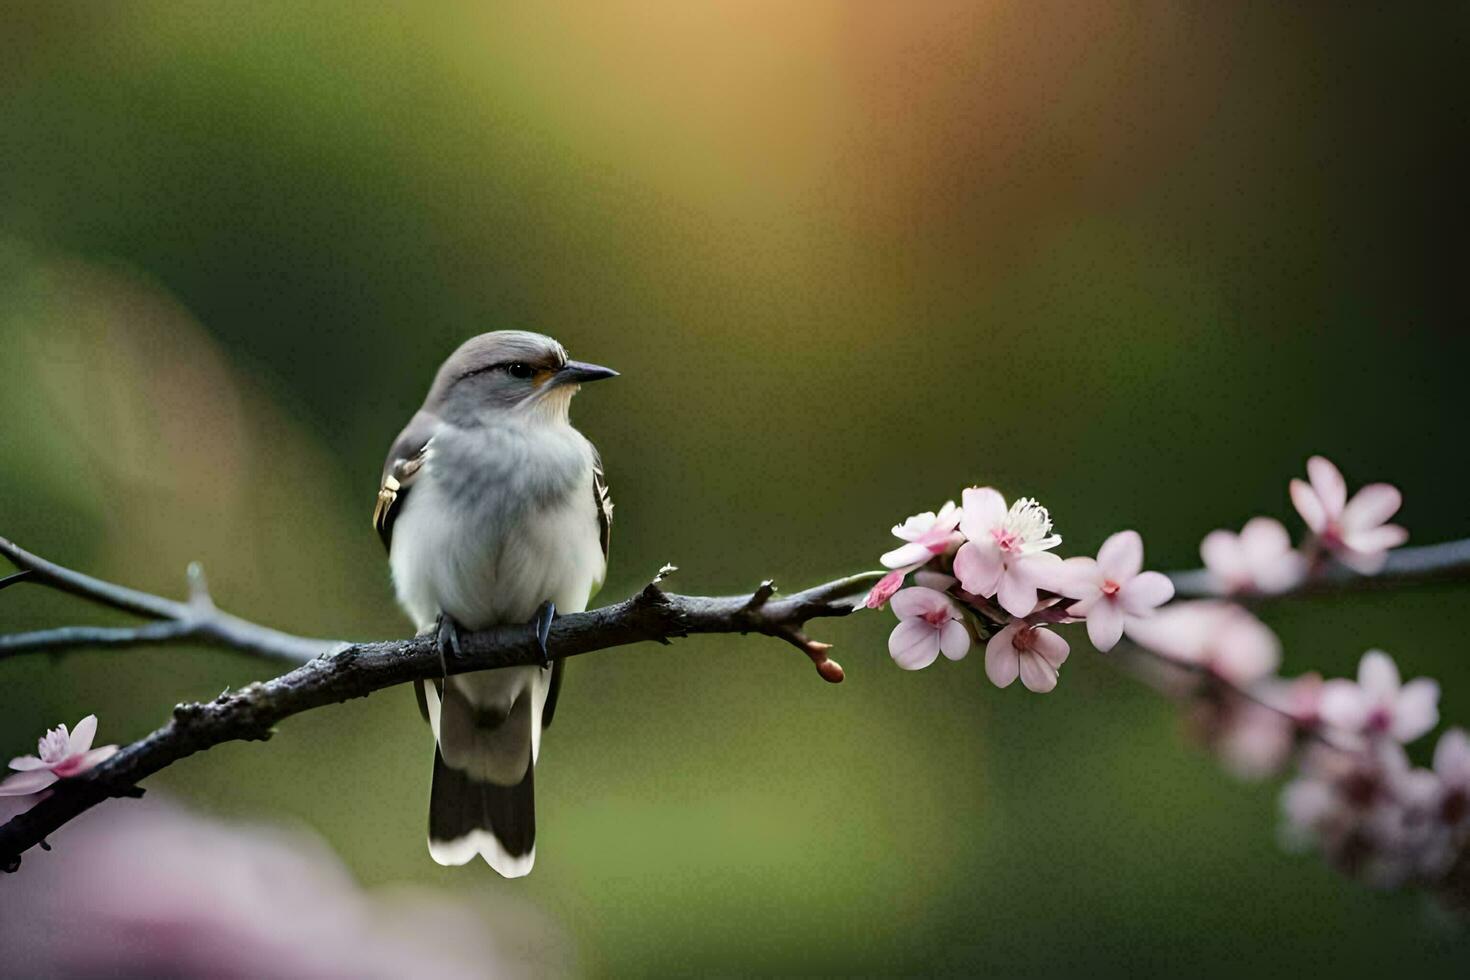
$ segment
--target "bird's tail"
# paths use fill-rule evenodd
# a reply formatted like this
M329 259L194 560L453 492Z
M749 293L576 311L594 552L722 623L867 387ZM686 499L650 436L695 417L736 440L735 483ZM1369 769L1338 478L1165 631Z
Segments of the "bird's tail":
M432 858L442 865L463 865L479 854L501 875L516 878L531 872L535 857L535 824L533 738L539 722L534 683L517 692L508 712L477 708L454 680L443 686L442 704L430 706L431 714L437 706L436 747L430 805L428 843ZM437 692L427 684L425 694L435 702Z

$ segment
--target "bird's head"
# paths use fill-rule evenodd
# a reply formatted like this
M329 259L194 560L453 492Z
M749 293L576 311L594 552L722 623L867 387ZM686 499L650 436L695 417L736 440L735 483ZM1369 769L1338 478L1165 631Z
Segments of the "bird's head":
M550 337L531 332L507 330L482 334L465 341L440 368L425 407L455 424L472 424L479 420L502 418L509 412L528 420L567 421L570 401L581 384L617 376L613 369L569 359L563 346Z

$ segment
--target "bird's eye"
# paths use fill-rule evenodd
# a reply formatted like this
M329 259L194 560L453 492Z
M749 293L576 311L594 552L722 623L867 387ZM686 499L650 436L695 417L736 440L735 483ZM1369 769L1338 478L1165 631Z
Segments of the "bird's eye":
M519 379L530 379L534 374L534 369L529 365L522 362L514 362L506 365L506 370L510 375Z

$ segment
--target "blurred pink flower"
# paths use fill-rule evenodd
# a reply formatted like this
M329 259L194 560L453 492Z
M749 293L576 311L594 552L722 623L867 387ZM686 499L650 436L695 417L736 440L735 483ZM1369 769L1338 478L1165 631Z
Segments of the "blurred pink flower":
M1296 748L1299 729L1316 728L1322 683L1320 675L1309 673L1291 680L1268 678L1252 689L1255 699L1240 695L1224 694L1200 699L1196 715L1206 738L1216 750L1225 769L1242 780L1257 780L1276 775L1291 758Z
M1130 619L1127 626L1128 635L1137 643L1167 658L1204 669L1235 685L1245 686L1273 674L1280 662L1280 644L1274 633L1263 623L1239 605L1219 600L1194 600L1171 604L1150 617Z
M898 665L908 670L917 670L931 665L941 652L950 660L960 660L968 653L971 641L970 633L963 620L963 614L951 598L942 592L921 586L915 586L898 591L892 598L893 612L901 619L888 638L890 655Z
M1349 752L1318 746L1303 755L1301 774L1283 789L1284 842L1320 848L1326 858L1339 869L1377 887L1396 887L1410 882L1433 883L1443 875L1454 855L1447 828L1434 817L1440 783L1433 773L1411 766L1400 744L1379 741L1364 751Z
M987 676L998 687L1006 688L1019 676L1024 686L1035 693L1048 693L1057 686L1059 669L1069 655L1069 645L1062 637L1043 627L1031 625L1017 618L989 640L986 647L985 664Z
M1061 559L1048 551L1062 542L1060 536L1051 534L1052 524L1047 509L1031 498L1019 498L1008 510L1003 496L991 487L972 487L964 491L960 529L966 539L955 557L954 571L965 591L984 597L997 597L1002 608L1013 616L1023 617L1034 611L1038 598L1037 592L1052 566L1060 565Z
M1222 589L1228 592L1255 591L1265 593L1279 593L1291 588L1301 580L1305 569L1305 561L1302 555L1293 550L1288 533L1280 521L1267 517L1256 517L1247 522L1239 534L1224 530L1213 531L1202 540L1200 551L1205 566Z
M1289 680L1273 678L1262 683L1258 692L1262 699L1271 706L1291 717L1297 724L1305 728L1313 728L1320 724L1320 708L1324 681L1319 673L1310 672Z
M441 892L408 885L364 890L321 838L301 830L203 817L157 796L154 790L142 801L105 805L83 814L53 838L54 852L28 854L20 870L0 887L0 971L4 976L62 978L126 977L299 978L306 980L415 977L460 978L566 975L574 970L566 940L536 909L507 893Z
M1261 704L1237 697L1222 718L1216 720L1212 743L1225 769L1237 778L1252 781L1275 776L1288 761L1295 745L1296 729L1292 721L1276 711Z
M1311 484L1295 478L1290 482L1290 494L1294 505L1308 527L1326 549L1340 561L1362 574L1374 574L1382 568L1388 550L1403 544L1408 538L1408 532L1400 526L1386 523L1401 507L1401 493L1392 485L1381 483L1366 485L1348 501L1345 481L1339 470L1323 456L1312 456L1306 465Z
M880 560L886 568L910 571L929 561L933 557L953 551L962 540L956 529L961 516L953 501L947 501L938 512L925 512L910 517L903 523L892 528L892 533L906 543L884 554Z
M27 796L45 789L60 779L74 776L86 771L118 752L117 744L91 749L97 726L97 716L89 715L80 721L71 733L63 723L38 740L38 756L21 756L10 760L9 767L17 772L0 782L0 796Z
M1470 830L1470 738L1462 728L1452 728L1442 734L1436 746L1433 758L1433 770L1440 784L1439 817L1446 825L1457 830Z
M1392 659L1382 651L1370 650L1361 658L1357 682L1336 678L1325 682L1322 694L1320 713L1324 723L1348 732L1370 735L1386 735L1401 743L1411 742L1431 730L1438 721L1439 686L1434 680L1421 677L1402 685L1399 672Z
M1153 571L1142 571L1143 543L1136 531L1128 530L1113 534L1103 543L1096 560L1083 557L1067 559L1048 584L1055 592L1077 601L1067 610L1073 616L1086 618L1089 638L1099 651L1108 652L1117 644L1127 624L1154 614L1156 609L1174 596L1174 586L1167 576Z

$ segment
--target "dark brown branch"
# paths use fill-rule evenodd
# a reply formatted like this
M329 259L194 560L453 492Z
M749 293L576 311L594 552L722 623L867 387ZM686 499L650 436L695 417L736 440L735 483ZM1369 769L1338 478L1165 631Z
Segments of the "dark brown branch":
M0 869L16 870L23 852L40 844L72 818L109 797L140 795L139 782L177 761L229 740L267 740L277 724L293 715L411 681L440 676L441 653L431 636L361 644L305 639L258 626L220 612L209 602L198 569L191 569L192 598L186 604L136 592L61 568L0 539L0 551L21 567L35 570L35 581L156 620L136 628L67 627L0 638L0 655L83 646L113 646L165 642L205 642L275 658L307 662L280 676L204 702L177 704L170 722L86 774L57 783L48 798L0 827ZM663 642L697 633L761 633L790 641L810 657L825 680L841 680L841 668L827 658L828 645L806 638L800 628L811 619L846 615L882 573L870 572L844 578L785 596L764 584L752 595L710 597L667 594L654 582L630 599L600 609L556 618L547 643L559 658L649 640ZM465 635L458 654L444 654L450 674L540 663L540 650L530 626L503 626Z

